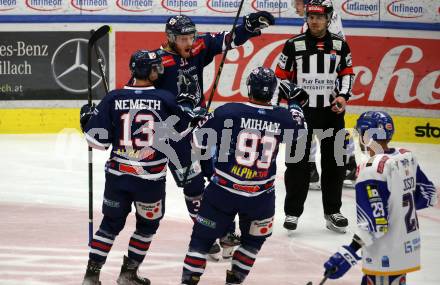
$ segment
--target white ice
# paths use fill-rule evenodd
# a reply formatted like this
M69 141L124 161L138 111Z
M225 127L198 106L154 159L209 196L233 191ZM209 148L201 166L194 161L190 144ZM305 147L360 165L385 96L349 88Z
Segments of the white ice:
M0 284L10 285L21 284L32 285L55 284L80 284L86 267L88 250L87 245L88 174L87 167L87 147L81 135L71 129L57 135L0 135ZM284 174L283 149L278 157L277 194L277 204L274 233L264 246L245 284L262 284L301 285L311 281L318 285L323 273L322 264L338 247L351 241L351 233L337 234L325 228L320 191L310 191L298 229L293 235L289 236L283 228ZM185 254L191 231L191 222L187 214L182 192L175 185L170 175L167 180L166 216L141 269L141 273L151 278L153 284L178 284ZM420 211L419 216L422 238L422 270L408 275L408 285L440 285L440 274L437 261L440 256L440 207ZM420 165L436 185L440 186L440 145L396 143L394 145L410 149L417 155ZM134 228L134 221L131 215L125 228L117 240L102 273L103 284L115 284L123 254L125 254L128 239ZM94 151L94 225L95 231L101 219L100 211L104 182L104 163L108 156L107 152ZM230 266L227 261L216 263L210 262L200 284L224 284L225 270ZM343 193L343 203L342 212L349 217L350 224L355 225L355 206L353 190L345 189ZM329 280L326 284L359 284L361 276L360 266L356 265L344 278L334 281Z

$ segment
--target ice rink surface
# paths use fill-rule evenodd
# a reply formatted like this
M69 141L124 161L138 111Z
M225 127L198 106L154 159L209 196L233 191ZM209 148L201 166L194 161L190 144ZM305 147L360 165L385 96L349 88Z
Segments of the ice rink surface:
M0 135L0 142L0 218L0 285L81 284L88 258L88 204L87 147L82 137L77 132L67 131L58 135ZM323 273L322 263L340 246L350 242L352 234L338 234L325 229L320 191L310 191L297 231L289 237L282 226L284 217L283 204L285 193L283 182L284 165L283 150L278 157L277 204L274 232L263 247L245 284L254 285L305 285L309 280L318 285ZM183 261L191 233L192 223L187 214L182 191L176 187L170 174L167 178L167 213L140 269L141 275L149 277L154 285L179 284ZM440 255L440 206L418 212L422 238L422 271L408 275L408 285L440 285L439 259ZM115 284L129 238L134 230L134 220L131 214L125 227L116 241L101 274L103 285ZM416 154L422 168L438 187L440 183L440 145L396 143L392 145L410 149ZM98 228L101 218L100 212L104 181L103 165L108 156L106 152L94 151L94 230ZM208 285L224 284L225 272L230 266L228 261L208 262L206 271L199 284ZM352 227L355 223L355 203L353 190L345 189L343 193L343 204L342 211L349 219ZM325 284L355 285L360 284L361 272L359 264L341 279Z

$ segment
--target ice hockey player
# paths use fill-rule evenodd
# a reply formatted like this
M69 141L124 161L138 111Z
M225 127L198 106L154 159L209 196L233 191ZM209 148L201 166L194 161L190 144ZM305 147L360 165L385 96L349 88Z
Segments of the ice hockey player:
M237 26L233 36L228 32L224 32L213 34L208 33L198 34L194 23L189 16L182 15L172 16L167 21L166 25L167 43L157 51L162 55L163 64L165 68L164 72L154 84L158 88L166 89L177 96L179 89L178 78L179 74L192 77L198 84L198 90L202 99L200 105L204 108L205 102L203 95L203 73L204 67L211 63L216 55L220 54L228 47L235 48L243 44L250 38L261 35L261 30L275 23L274 17L269 12L261 11L244 16L242 24ZM179 157L180 164L184 167L180 169L170 162L170 169L178 187L183 187L187 209L192 219L194 219L198 210L204 187L204 178L198 161L192 161L191 156L190 134L186 138L173 145ZM231 230L222 240L232 246L238 244L232 225ZM217 259L216 253L220 251L219 245L214 243L211 257ZM186 167L191 167L188 172Z
M412 152L402 148L391 148L389 144L395 131L393 121L387 112L369 111L362 114L357 120L356 129L359 134L359 141L362 148L366 149L371 157L367 162L360 165L356 182L357 230L350 245L345 245L324 264L325 270L331 280L342 277L358 260L362 259L362 269L364 274L361 285L393 285L406 284L406 273L420 270L420 237L417 211L435 205L437 201L437 194L434 185L425 175ZM358 249L362 249L362 258L357 255Z
M195 143L198 147L210 149L209 138L205 139L205 134L210 132L216 134L213 141L216 157L213 177L204 192L203 201L194 226L188 251L184 261L182 277L182 284L197 284L206 267L206 256L214 240L222 235L238 214L241 234L241 244L235 251L232 258L232 268L226 272L226 284L242 284L254 264L256 257L264 242L272 233L275 208L275 196L274 187L276 168L276 158L280 143L283 139L291 143L301 129L306 134L301 105L307 103L308 95L288 81L281 82L285 87L279 89L289 101L289 109L271 106L270 102L277 85L277 80L273 71L267 68L260 67L253 70L247 78L249 103L229 103L217 108L204 124L194 132ZM290 137L286 139L288 130L292 131Z
M101 284L99 280L100 271L104 263L116 237L124 227L126 219L134 203L136 211L136 228L129 241L128 254L124 258L117 284L124 285L149 285L150 281L137 275L138 268L143 261L165 211L165 180L168 157L174 155L171 147L162 140L169 126L163 126L160 122L169 123L168 118L174 114L181 117L185 115L177 105L175 96L167 91L154 88L153 83L163 71L163 67L160 56L155 52L143 50L134 53L130 60L130 68L132 75L131 86L111 91L96 107L88 105L82 107L80 120L87 142L91 147L104 150L112 146L110 157L106 164L106 178L102 211L104 216L100 225L91 242L88 265L82 285ZM188 127L180 121L174 126L179 133ZM183 98L188 98L187 94L183 94Z
M297 229L298 221L304 210L304 205L309 190L310 172L309 155L313 139L324 131L320 141L321 157L321 178L322 200L327 228L344 234L349 221L340 212L342 204L342 190L346 169L345 165L346 157L336 151L335 146L340 143L337 139L346 134L344 116L347 103L350 97L354 72L349 45L340 37L328 31L328 26L333 10L332 4L325 0L311 0L306 7L306 17L309 28L306 32L291 38L285 44L276 69L276 75L281 79L291 80L306 91L310 96L308 105L303 109L307 121L309 133L307 140L306 154L300 163L286 163L285 184L286 188L285 211L286 217L284 226L287 230L292 231ZM297 150L292 149L292 154Z

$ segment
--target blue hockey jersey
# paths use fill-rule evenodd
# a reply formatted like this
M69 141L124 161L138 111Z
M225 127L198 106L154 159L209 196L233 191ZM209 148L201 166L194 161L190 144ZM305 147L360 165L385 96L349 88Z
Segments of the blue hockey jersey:
M293 116L288 109L251 103L229 103L217 108L203 124L195 130L194 135L195 145L210 152L213 146L214 162L214 171L211 182L233 193L245 196L256 196L273 189L276 171L276 158L280 143L295 140L299 130L305 128L304 121L298 121L298 116Z
M123 89L113 90L98 104L93 115L86 125L84 130L86 139L90 146L99 149L106 149L112 146L110 157L106 165L106 171L115 175L130 175L145 179L154 180L165 179L168 159L173 160L177 159L175 152L170 146L167 139L178 140L181 132L185 130L187 126L177 117L184 116L179 110L174 96L167 91L155 89L154 87L127 87Z
M199 88L200 94L203 94L203 68L212 62L215 56L223 52L230 41L230 32L222 32L214 34L206 33L198 35L196 38L191 51L192 56L186 59L171 51L161 48L158 52L162 57L162 62L165 68L164 72L159 79L155 83L156 87L170 91L173 94L177 96L179 89L178 91L177 79L179 72L183 72L183 74L191 76L199 83ZM246 30L243 25L239 25L236 29L233 43L231 45L232 49L244 43L250 38L259 35L259 33L251 33ZM202 100L200 105L204 106L205 104L204 100Z

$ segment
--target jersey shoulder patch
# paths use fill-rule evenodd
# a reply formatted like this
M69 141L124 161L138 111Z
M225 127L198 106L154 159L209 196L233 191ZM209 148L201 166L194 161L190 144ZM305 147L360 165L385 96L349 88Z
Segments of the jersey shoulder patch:
M385 166L386 162L389 158L389 157L385 155L383 156L382 157L378 163L377 170L377 171L379 174L383 174L383 173Z

